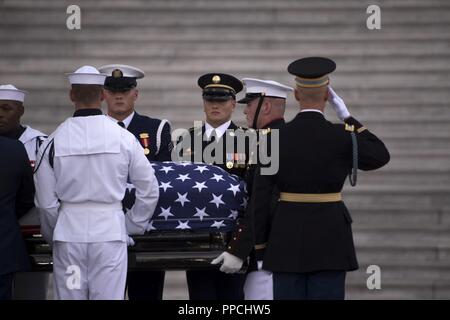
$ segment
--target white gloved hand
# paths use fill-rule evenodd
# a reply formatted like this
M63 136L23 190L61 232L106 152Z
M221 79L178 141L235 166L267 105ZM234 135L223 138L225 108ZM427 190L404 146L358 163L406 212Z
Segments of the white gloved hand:
M127 246L134 246L135 244L135 243L132 237L131 237L127 235Z
M259 261L257 261L257 270L260 271L262 270L263 261L261 260Z
M222 263L220 270L221 271L228 274L230 273L234 273L238 272L241 268L243 264L243 260L227 252L224 252L211 262L211 264L217 264Z
M339 97L331 87L328 88L329 92L329 97L328 101L335 111L340 119L343 121L349 117L350 117L350 114L342 98Z

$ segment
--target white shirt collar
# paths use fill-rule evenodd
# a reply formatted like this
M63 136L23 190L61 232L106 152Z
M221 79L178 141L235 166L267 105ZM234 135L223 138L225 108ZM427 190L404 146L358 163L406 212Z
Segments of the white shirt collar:
M128 129L129 124L130 124L135 113L134 110L128 117L121 121L124 123L126 129L127 127ZM116 119L107 114L107 117L111 119L113 121L117 123L120 121Z
M47 135L26 125L21 125L26 128L25 129L25 130L19 138L19 142L20 141L24 144L31 140L32 140L38 137L46 137Z
M213 130L215 130L216 135L217 139L220 139L226 131L230 125L231 124L231 120L230 120L216 128L212 127L209 123L205 122L205 133L207 138L209 139Z
M304 109L299 112L317 112L323 115L325 114L321 111L316 109Z

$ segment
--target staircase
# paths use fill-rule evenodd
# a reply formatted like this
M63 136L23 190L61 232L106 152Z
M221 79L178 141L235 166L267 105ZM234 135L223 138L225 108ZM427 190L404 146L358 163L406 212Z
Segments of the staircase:
M235 0L145 1L77 0L82 16L81 30L70 31L66 27L66 9L73 1L51 0L0 0L0 83L12 83L28 91L24 122L49 133L63 120L74 112L68 98L68 81L64 74L86 64L97 66L113 63L132 64L143 69L148 76L139 82L140 94L136 109L144 114L170 120L173 128L187 128L203 117L201 93L196 83L201 74L214 71L231 73L237 76L270 79L293 85L293 77L286 72L287 64L300 57L314 55L329 56L337 62L338 68L331 78L333 87L346 102L352 114L384 141L391 152L392 160L385 168L374 172L360 172L357 188L346 187L344 196L353 216L355 238L361 269L348 275L348 299L450 299L450 2L446 0L391 0L387 1L349 0L342 1L322 0L311 1L293 0ZM382 30L368 30L366 26L366 9L372 3L381 7ZM186 298L184 278L176 273L164 298ZM381 267L381 290L368 290L366 269L370 264ZM291 119L298 110L292 97L288 102L286 119ZM241 107L237 107L234 118L240 125L245 125ZM333 113L328 111L328 117L335 120Z

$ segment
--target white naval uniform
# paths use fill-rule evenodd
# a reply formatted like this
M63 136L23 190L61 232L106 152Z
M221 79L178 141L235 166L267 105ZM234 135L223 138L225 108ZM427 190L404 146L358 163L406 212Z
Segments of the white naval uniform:
M36 192L35 202L40 211L42 234L48 242L53 244L55 295L56 299L124 299L127 268L127 253L126 242L129 234L143 234L154 211L159 197L159 187L153 169L147 159L139 142L131 133L112 122L104 115L87 116L70 118L63 122L42 146L38 158L44 156L35 174ZM127 178L136 186L136 203L124 216L121 203L127 183ZM54 141L53 169L50 163L51 141Z
M273 281L272 272L264 270L259 270L257 271L253 271L247 274L246 279L244 286L244 296L245 300L273 300Z
M30 161L33 167L36 160L36 159L39 148L43 141L45 141L47 137L47 135L43 134L43 133L28 126L24 126L25 130L19 138L19 139L23 144L27 152Z

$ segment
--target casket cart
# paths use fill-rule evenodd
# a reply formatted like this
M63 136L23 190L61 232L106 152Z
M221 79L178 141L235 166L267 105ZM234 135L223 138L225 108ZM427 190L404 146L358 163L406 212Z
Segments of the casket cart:
M145 235L132 236L135 242L134 246L128 248L129 270L189 270L215 268L210 262L225 250L230 236L230 232L235 227L236 221L246 206L247 198L244 181L218 167L201 163L194 163L154 162L152 165L159 183L160 193L159 201ZM32 265L32 271L52 271L52 259L51 248L40 235L40 229L38 224L22 223L22 229Z

